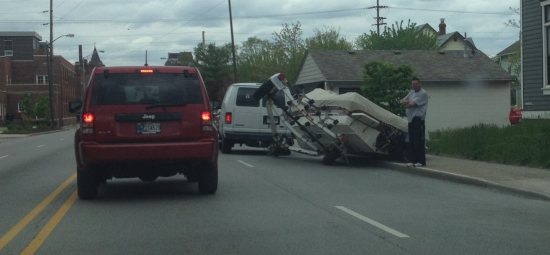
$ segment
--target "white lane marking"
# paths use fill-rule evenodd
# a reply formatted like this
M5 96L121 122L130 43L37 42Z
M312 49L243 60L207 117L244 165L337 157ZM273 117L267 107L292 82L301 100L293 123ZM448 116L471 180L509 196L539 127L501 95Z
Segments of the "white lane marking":
M40 148L46 146L44 145L38 145L37 148Z
M64 138L60 138L60 141L64 141L66 139Z
M10 155L3 155L5 156L0 156L0 159L3 159L8 157Z
M409 236L396 230L382 224L376 221L362 215L354 211L343 206L335 206L336 208L341 210L361 220L378 228L384 231L400 238L409 238Z
M254 166L241 160L237 160L238 162L242 164L251 168L255 167Z

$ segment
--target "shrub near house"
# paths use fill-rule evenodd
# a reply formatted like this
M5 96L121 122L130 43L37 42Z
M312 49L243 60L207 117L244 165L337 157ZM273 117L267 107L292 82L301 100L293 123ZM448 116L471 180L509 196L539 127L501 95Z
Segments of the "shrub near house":
M38 132L48 130L50 129L49 112L48 100L46 96L39 96L35 98L32 94L26 94L22 99L20 103L21 108L22 112L22 122L13 122L7 124L7 129L3 133L19 134L30 133Z

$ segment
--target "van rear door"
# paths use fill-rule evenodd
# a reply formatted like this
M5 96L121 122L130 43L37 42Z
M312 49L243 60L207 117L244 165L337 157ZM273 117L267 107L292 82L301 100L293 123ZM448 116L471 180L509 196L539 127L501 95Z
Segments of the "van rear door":
M243 132L258 132L261 126L262 120L258 117L262 115L262 110L260 106L260 102L254 99L253 95L257 88L258 87L246 87L242 86L237 88L235 106L235 108L232 113L233 119L233 127Z
M283 91L279 91L274 95L273 100L273 114L274 120L277 125L278 130L282 129L286 129L286 126L282 125L281 118L279 114L283 110L279 109L283 106L285 106L286 102L285 97ZM271 126L269 120L269 116L267 110L267 100L264 96L264 98L262 98L262 112L263 114L261 126L264 130L269 130L271 133Z

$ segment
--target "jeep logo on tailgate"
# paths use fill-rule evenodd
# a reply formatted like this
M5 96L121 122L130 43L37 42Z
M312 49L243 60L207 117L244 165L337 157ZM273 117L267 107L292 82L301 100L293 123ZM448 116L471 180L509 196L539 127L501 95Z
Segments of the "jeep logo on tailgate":
M168 112L164 113L119 113L115 115L115 120L121 122L129 122L152 121L179 121L183 118L182 117L180 112Z
M141 118L144 120L153 120L155 119L155 115L143 114L143 116Z

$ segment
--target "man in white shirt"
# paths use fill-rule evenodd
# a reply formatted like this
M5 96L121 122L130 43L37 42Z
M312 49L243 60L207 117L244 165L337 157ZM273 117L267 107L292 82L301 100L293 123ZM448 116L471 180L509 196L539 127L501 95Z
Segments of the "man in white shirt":
M428 93L423 89L420 81L417 77L413 77L411 84L412 88L406 96L400 100L401 104L406 108L406 112L408 123L408 128L410 148L409 156L408 157L411 162L410 164L416 167L422 166L426 166L425 147L425 121L428 103Z

